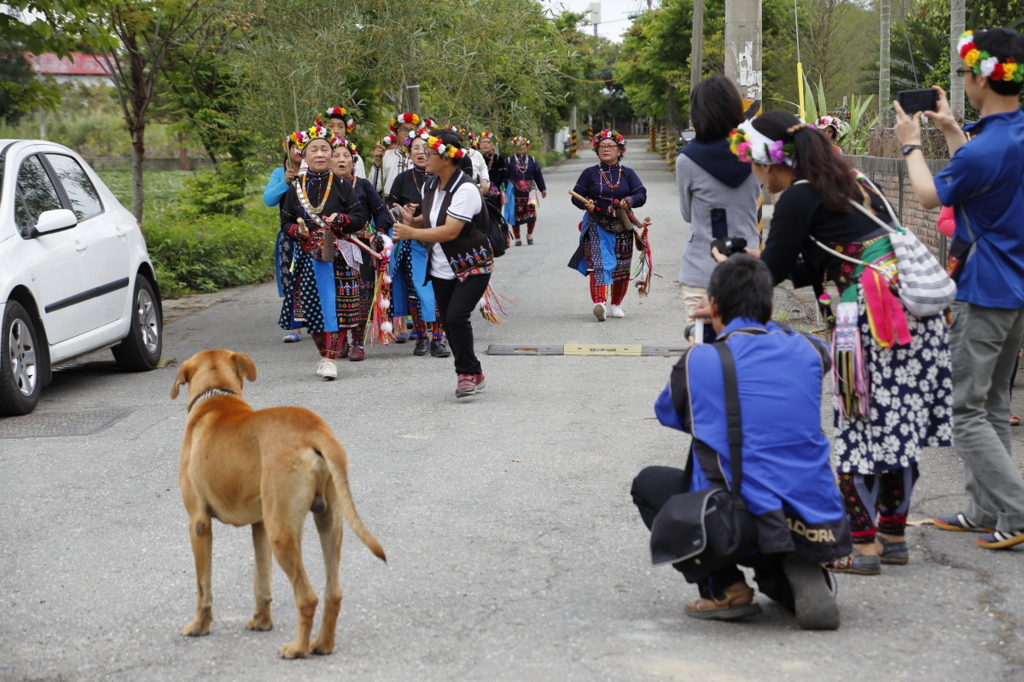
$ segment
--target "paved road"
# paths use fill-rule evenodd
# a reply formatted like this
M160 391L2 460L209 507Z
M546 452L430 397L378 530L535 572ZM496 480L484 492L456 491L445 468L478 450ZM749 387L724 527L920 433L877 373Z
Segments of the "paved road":
M243 629L252 609L252 550L248 530L215 525L214 622L210 636L188 640L178 634L194 608L194 577L185 516L175 481L185 405L168 399L174 368L129 376L97 363L59 374L37 410L43 416L130 408L129 415L93 436L0 440L0 680L278 680L289 674L312 680L695 681L862 679L895 680L1024 680L1024 647L1019 622L1024 593L1021 551L986 553L968 535L913 528L911 563L874 577L840 577L843 626L837 633L802 633L790 616L761 597L766 613L743 624L697 622L682 615L694 592L672 569L650 567L646 532L628 496L631 478L646 464L682 464L687 437L657 425L651 407L675 360L665 357L482 357L489 388L476 398L456 402L451 360L412 357L410 345L370 349L363 364L343 363L335 384L316 379L313 343L282 345L275 323L279 302L272 284L225 292L181 308L166 329L165 354L181 361L203 348L225 347L249 353L259 368L259 379L245 389L252 406L301 405L323 414L348 448L353 490L360 513L387 550L389 564L379 563L349 532L341 565L345 596L335 655L294 662L277 660L276 650L294 634L295 608L284 573L274 568L275 630L265 634ZM503 327L476 322L478 350L490 344L605 343L678 344L683 324L674 276L687 231L678 216L673 178L654 157L631 150L627 157L648 186L651 202L638 213L651 216L658 279L642 304L632 292L624 305L628 317L599 323L591 315L586 281L565 265L574 249L578 216L565 195L590 157L546 171L551 192L541 205L536 246L514 248L497 264L494 287L517 303ZM962 499L960 466L952 450L933 450L923 458L913 517L958 510ZM319 548L310 522L306 530L306 566L315 585L323 585ZM776 304L783 311L796 300L782 292Z

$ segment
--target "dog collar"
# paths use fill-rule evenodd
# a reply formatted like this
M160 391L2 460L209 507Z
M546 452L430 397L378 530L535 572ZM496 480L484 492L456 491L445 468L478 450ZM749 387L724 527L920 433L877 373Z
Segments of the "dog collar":
M214 388L215 389L210 389L201 394L188 406L187 411L191 411L199 402L211 397L221 395L235 395L235 392L226 390Z

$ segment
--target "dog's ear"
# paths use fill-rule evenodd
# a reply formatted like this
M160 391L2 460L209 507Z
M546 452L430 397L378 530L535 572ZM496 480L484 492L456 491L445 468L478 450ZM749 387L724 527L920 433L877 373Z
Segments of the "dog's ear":
M179 392L179 386L189 383L193 369L191 359L181 365L178 372L171 390L170 395L171 399L177 399Z
M257 371L254 362L251 357L243 353L235 352L233 355L239 377L243 377L251 382L256 380L257 376Z

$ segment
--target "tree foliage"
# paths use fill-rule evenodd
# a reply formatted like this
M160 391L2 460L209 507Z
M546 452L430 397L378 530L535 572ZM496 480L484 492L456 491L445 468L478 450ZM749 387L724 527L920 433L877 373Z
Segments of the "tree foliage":
M94 20L108 9L110 0L7 0L0 12L0 33L6 44L3 48L30 52L36 55L51 52L60 57L68 57L71 52L112 46L114 42L108 33ZM38 107L54 109L60 105L60 91L54 84L36 79L19 78L20 71L16 68L4 68L0 73L0 95L15 104L22 111Z
M243 92L245 126L259 133L265 141L280 139L285 133L310 124L312 118L328 106L339 105L355 111L359 119L379 122L376 129L360 129L366 143L386 131L380 123L408 105L407 86L419 84L422 113L442 123L494 128L504 135L534 133L552 110L566 102L558 72L573 52L536 0L445 0L429 3L408 3L391 0L357 0L317 5L314 13L306 0L261 0L234 5L237 17L251 28L249 45L235 60Z

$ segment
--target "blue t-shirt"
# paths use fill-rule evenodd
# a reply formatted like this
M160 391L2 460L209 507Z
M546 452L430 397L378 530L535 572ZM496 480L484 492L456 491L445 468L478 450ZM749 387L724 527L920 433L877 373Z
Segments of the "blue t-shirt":
M942 205L954 207L956 228L954 237L975 245L968 253L958 283L958 300L981 306L1006 309L1024 309L1024 179L1024 114L1019 108L1014 112L991 114L964 129L976 137L959 148L946 168L935 176L935 186Z

